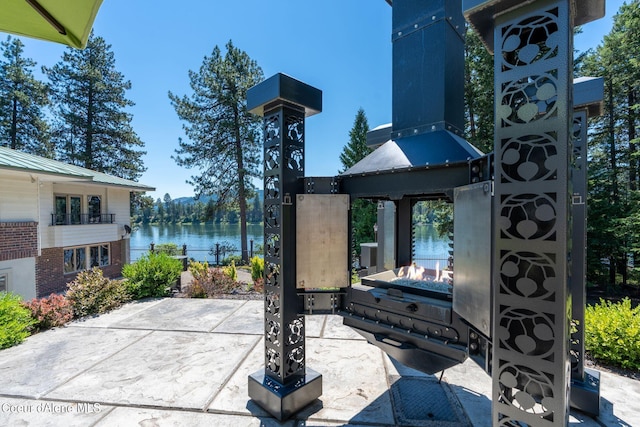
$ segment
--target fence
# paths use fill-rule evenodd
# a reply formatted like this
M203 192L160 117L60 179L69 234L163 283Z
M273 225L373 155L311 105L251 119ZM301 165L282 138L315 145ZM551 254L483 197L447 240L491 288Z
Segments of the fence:
M187 247L184 243L180 249L181 255L177 255L186 263L189 258L201 262L207 261L209 264L218 266L222 264L227 257L234 256L241 256L241 250L224 243L217 242L210 248ZM134 261L138 259L146 253L155 251L155 244L151 243L149 247L139 248L134 247L130 248L131 260ZM249 258L254 257L254 241L250 239L249 251Z

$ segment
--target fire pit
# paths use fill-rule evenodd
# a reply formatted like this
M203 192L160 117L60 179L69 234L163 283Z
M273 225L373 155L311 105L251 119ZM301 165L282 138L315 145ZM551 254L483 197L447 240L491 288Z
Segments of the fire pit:
M452 300L452 272L449 270L432 269L416 266L404 266L393 270L389 270L371 275L362 278L362 284L373 287L400 290L410 288L411 293L433 298L445 300Z

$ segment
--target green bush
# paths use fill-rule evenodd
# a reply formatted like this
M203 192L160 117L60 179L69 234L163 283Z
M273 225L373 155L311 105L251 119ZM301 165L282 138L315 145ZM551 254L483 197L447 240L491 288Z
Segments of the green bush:
M35 298L23 304L30 310L32 316L36 322L33 327L36 331L62 326L72 320L74 312L73 307L70 301L62 295L52 294L48 297L39 299Z
M7 348L20 343L30 334L29 329L35 322L27 308L23 306L20 296L10 293L4 292L0 292L0 349Z
M177 244L173 243L162 243L160 244L156 244L154 247L154 252L157 253L162 253L166 254L170 256L174 256L181 255L182 253L181 249L178 248Z
M238 278L236 266L234 261L231 261L230 265L225 267L223 267L223 272L228 276L234 281L237 281Z
M194 278L198 279L200 278L207 273L208 269L209 269L209 265L207 261L201 262L203 263L196 261L192 260L189 265L189 271L192 275Z
M124 266L122 272L123 276L128 279L126 285L128 291L134 299L138 299L146 297L159 297L168 295L170 288L180 276L182 271L182 263L178 260L164 253L151 253L142 257L135 262Z
M202 286L198 283L193 283L188 288L186 293L188 297L193 298L206 298L207 296L206 292Z
M263 278L264 272L264 259L255 255L250 261L251 265L251 276L253 281L255 282L258 280Z
M587 306L585 314L585 348L594 358L604 363L619 366L630 369L640 369L640 306L631 309L631 300L626 298L620 302L613 303L601 299L599 304Z
M80 317L88 315L104 313L120 306L131 299L131 298L122 280L113 280L104 277L102 271L98 267L78 273L76 279L67 285L68 289L66 297L72 305L75 317Z
M190 264L190 271L193 276L193 280L186 295L195 298L199 298L212 297L216 295L231 293L238 288L239 284L228 275L220 268L210 268L206 262L202 263L195 262Z
M243 265L242 257L239 255L231 255L229 256L224 258L221 263L224 266L229 266L233 263L239 265Z

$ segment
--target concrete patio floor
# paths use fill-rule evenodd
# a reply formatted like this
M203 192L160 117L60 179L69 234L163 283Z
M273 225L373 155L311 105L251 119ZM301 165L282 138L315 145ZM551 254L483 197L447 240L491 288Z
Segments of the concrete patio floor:
M170 298L130 303L115 311L32 336L19 346L0 351L0 425L5 426L296 426L408 426L491 427L491 379L473 361L445 370L441 384L438 376L426 375L400 365L343 324L340 316L324 315L307 316L307 366L323 374L323 395L291 420L280 424L247 397L247 376L263 368L263 301L211 300ZM571 426L640 426L640 382L607 373L601 373L601 416L596 421L581 413L572 413Z

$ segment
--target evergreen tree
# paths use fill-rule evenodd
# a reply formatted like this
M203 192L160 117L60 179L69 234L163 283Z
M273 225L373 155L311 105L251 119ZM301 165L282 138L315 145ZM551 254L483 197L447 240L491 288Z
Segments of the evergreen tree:
M151 196L144 195L140 195L139 200L137 205L140 211L139 216L140 220L143 224L147 224L151 221L153 213L153 206L154 202Z
M135 181L145 171L141 157L146 153L140 149L144 144L135 133L131 125L132 115L125 110L134 104L125 97L125 92L131 88L131 83L124 80L124 76L115 69L115 58L110 45L106 44L105 40L92 34L85 50L69 48L63 53L62 60L50 68L42 68L50 79L57 120L54 132L54 140L61 160L84 167Z
M193 95L181 97L169 92L169 98L179 118L188 124L183 126L188 139L179 141L180 147L173 158L178 165L198 169L201 174L192 176L188 183L192 184L197 197L216 194L218 205L239 205L241 228L241 251L243 260L248 263L247 224L247 197L251 197L254 188L252 178L261 176L260 161L260 118L249 113L246 107L246 91L263 80L263 71L245 52L236 48L230 40L226 45L227 53L223 56L219 47L215 46L211 55L205 58L198 72L188 71Z
M494 81L493 58L485 48L480 37L469 27L466 34L465 55L465 109L466 131L468 141L482 151L488 153L493 151L494 139Z
M357 199L352 201L351 206L351 219L353 242L355 252L359 254L361 249L360 244L362 243L375 241L374 229L377 219L377 206L374 202L363 199ZM369 127L365 112L361 107L356 114L353 126L349 133L350 141L344 148L339 157L343 167L342 173L351 167L368 155L373 150L366 143L366 137Z
M36 64L33 60L23 57L24 46L20 39L9 36L6 41L0 44L0 50L4 59L0 59L0 145L33 154L51 158L55 155L51 145L48 126L44 118L44 108L49 102L47 88L45 84L35 79L32 71Z
M361 107L357 112L353 127L349 133L349 143L343 147L343 150L339 157L344 169L339 172L341 173L354 165L373 151L366 143L366 137L369 130L368 122L364 111Z
M640 57L640 2L636 0L622 6L615 16L611 32L604 37L603 43L585 57L581 72L586 75L603 76L605 80L604 115L591 119L589 149L588 240L588 281L616 285L618 274L624 285L628 278L628 254L640 255L640 230L635 226L640 218L639 191L640 178L637 128L640 124L640 64L635 58ZM640 271L631 271L636 274Z
M156 221L162 224L165 220L165 210L164 205L161 199L159 198L158 198L155 203L156 207Z
M263 217L263 203L257 191L253 199L249 217L250 218L250 222L255 223L261 222Z

